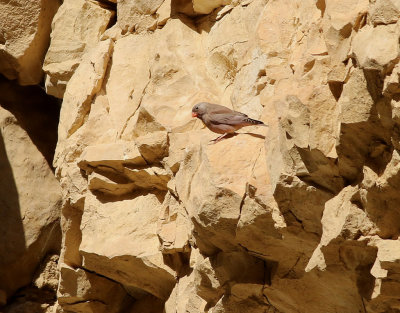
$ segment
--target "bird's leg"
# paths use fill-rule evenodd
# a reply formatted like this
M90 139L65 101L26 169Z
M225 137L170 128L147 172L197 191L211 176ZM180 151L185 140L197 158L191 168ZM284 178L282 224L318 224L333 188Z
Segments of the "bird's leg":
M215 144L215 143L219 142L222 138L226 136L228 133L226 133L210 141L211 144L211 142Z

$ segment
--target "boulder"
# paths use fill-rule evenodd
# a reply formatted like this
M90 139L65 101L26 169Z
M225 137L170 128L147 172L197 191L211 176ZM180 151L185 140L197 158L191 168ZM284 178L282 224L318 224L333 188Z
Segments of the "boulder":
M11 1L0 3L0 20L2 20L0 28L0 72L6 77L11 80L17 79L19 84L24 85L32 85L39 84L43 77L42 65L50 40L51 25L53 18L59 7L59 2L50 0L31 1L23 0Z

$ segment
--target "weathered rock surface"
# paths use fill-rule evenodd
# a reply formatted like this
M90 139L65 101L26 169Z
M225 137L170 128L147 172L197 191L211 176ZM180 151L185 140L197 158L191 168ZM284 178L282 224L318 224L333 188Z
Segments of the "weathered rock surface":
M60 1L48 0L31 1L27 0L17 0L15 1L2 1L0 4L0 20L2 21L0 27L0 72L6 77L11 80L17 79L21 85L32 85L40 83L43 76L42 65L50 40L51 23L54 15L60 5Z
M16 290L29 284L40 261L50 252L56 253L60 246L60 234L59 219L62 200L60 187L44 157L31 140L28 134L21 126L17 119L8 110L0 108L0 119L1 141L0 145L1 187L0 200L1 198L0 214L2 222L1 232L0 257L1 268L0 273L0 290L7 298L13 295Z
M96 1L77 0L65 0L57 12L52 23L51 42L44 61L43 68L46 74L46 90L48 94L61 98L63 97L67 83L80 63L83 55L97 44L101 36L110 24L115 12L107 7L103 7L101 3Z
M182 313L260 312L309 313L325 312L374 313L397 312L400 308L400 270L399 266L400 110L400 4L398 0L281 0L217 1L201 0L103 1L65 0L54 18L50 45L44 64L47 92L63 99L58 130L58 141L53 163L62 190L63 206L61 211L62 245L60 257L56 312L127 312ZM217 136L189 117L192 106L201 101L220 103L266 122L269 128L248 127L214 145L208 143ZM2 288L0 301L13 292ZM39 220L46 225L51 219ZM40 285L44 275L35 281Z

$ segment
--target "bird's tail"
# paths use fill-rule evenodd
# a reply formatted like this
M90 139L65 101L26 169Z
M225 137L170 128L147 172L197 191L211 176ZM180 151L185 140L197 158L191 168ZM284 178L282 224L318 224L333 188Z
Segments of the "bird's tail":
M266 127L269 125L264 124L264 122L257 120L249 118L246 118L244 121L250 125L248 126L253 125L266 126Z

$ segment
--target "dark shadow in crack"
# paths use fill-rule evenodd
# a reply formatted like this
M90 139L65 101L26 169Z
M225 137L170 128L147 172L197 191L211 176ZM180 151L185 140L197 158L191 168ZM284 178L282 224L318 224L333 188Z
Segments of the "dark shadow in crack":
M45 158L51 169L58 137L58 126L61 104L61 100L48 95L40 86L20 86L14 81L10 81L0 75L0 106L11 112L16 118L21 127L27 132L32 141Z

